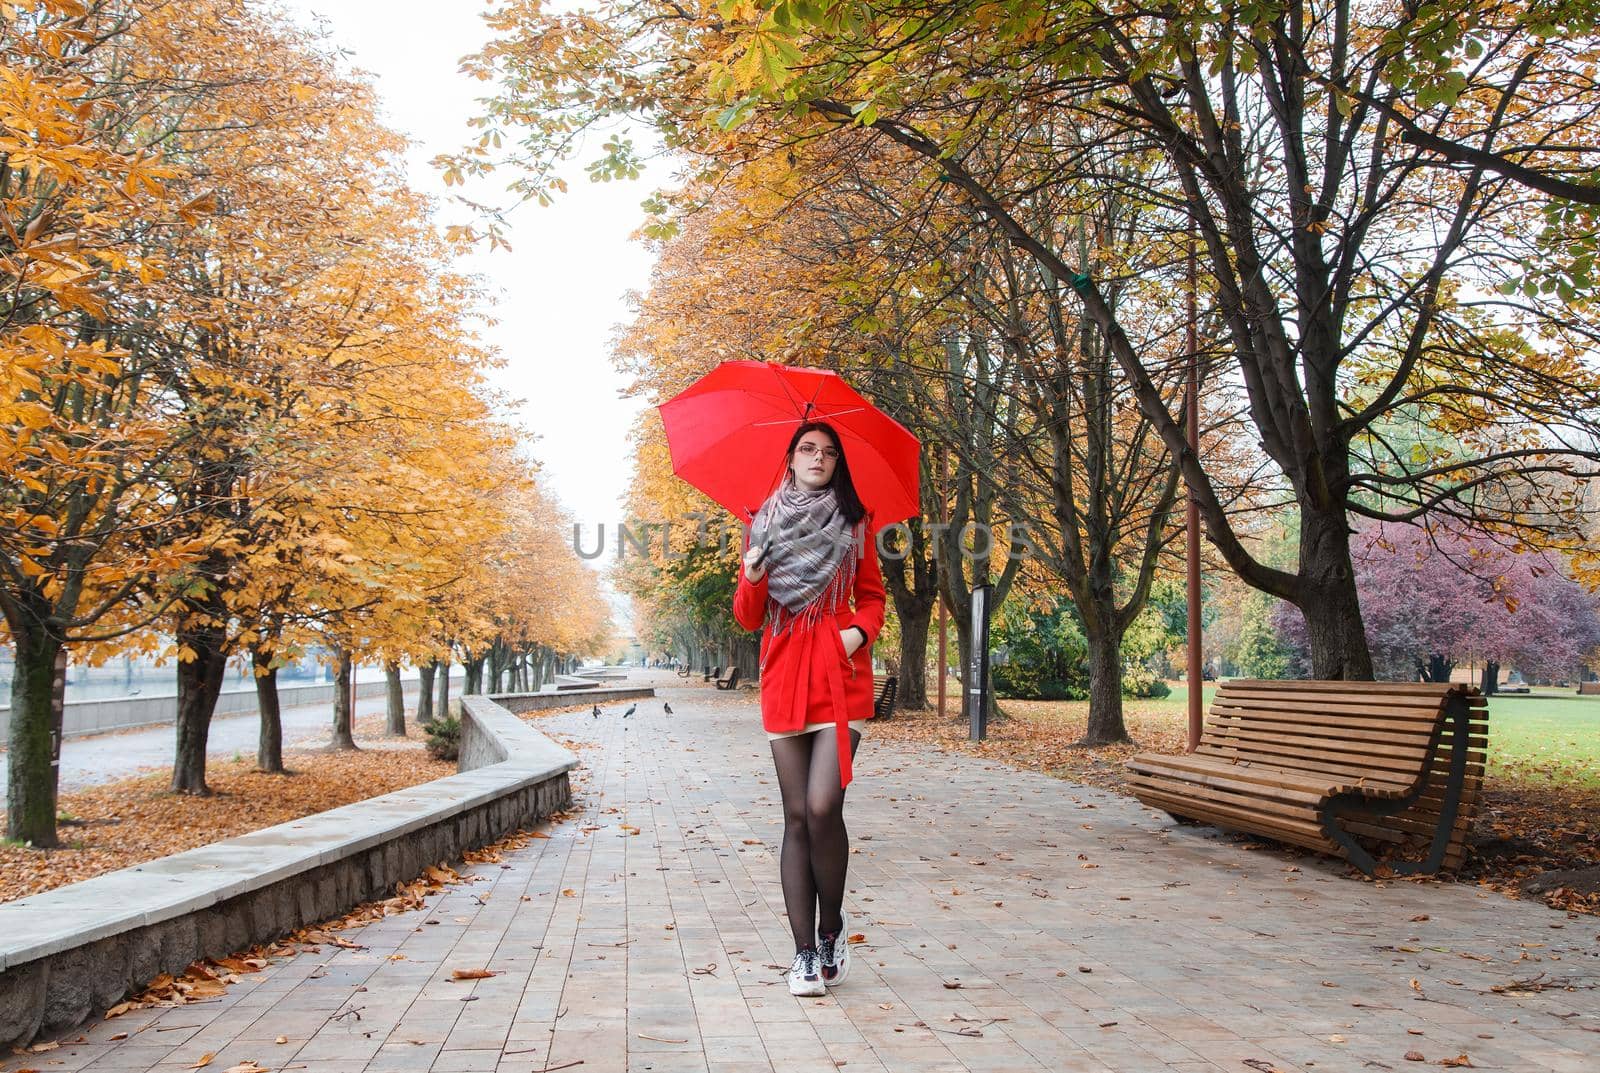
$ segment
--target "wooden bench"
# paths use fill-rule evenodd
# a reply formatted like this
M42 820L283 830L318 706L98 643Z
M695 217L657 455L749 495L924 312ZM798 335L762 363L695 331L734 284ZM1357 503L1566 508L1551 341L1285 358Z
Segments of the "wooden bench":
M715 679L715 687L720 690L731 690L736 687L740 673L738 666L733 666Z
M1463 841L1479 803L1487 738L1486 701L1474 686L1439 684L1243 680L1223 683L1214 699L1199 747L1190 755L1138 754L1128 761L1130 788L1141 801L1175 816L1264 836L1343 857L1371 876L1378 871L1377 851L1393 874L1408 874L1458 868L1464 856ZM1397 859L1421 851L1421 860Z
M889 675L880 679L874 688L874 718L884 719L892 717L896 697L897 683L897 676Z
M704 669L703 678L703 682L708 682L719 676L722 670L720 666L714 667L707 665Z
M1600 695L1600 682L1579 682L1577 689L1577 695Z
M692 673L692 668L686 664L682 667L676 670L676 675L679 677L689 678Z

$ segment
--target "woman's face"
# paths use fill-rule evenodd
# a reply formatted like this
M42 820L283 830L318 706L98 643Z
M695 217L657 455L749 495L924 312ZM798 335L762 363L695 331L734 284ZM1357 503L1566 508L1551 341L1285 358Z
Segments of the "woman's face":
M789 464L798 486L807 490L817 490L827 485L831 480L838 463L838 450L828 435L820 430L813 430L806 433L797 444Z

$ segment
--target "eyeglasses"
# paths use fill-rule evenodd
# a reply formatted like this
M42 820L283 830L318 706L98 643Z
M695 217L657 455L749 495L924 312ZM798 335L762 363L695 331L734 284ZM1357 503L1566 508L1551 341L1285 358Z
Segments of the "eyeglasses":
M819 451L824 459L835 462L840 456L839 450L832 447L822 447L810 442L802 442L795 448L795 453L801 457L810 458L817 455Z

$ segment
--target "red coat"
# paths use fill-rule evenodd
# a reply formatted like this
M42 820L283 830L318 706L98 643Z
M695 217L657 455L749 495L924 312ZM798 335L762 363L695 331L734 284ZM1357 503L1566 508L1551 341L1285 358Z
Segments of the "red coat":
M747 579L741 562L733 606L735 618L746 630L762 628L760 694L763 725L770 732L799 731L806 723L831 722L837 726L841 786L847 786L852 778L847 721L872 717L874 685L870 651L885 621L885 592L876 547L876 531L869 529L861 546L853 587L854 611L843 600L821 615L813 628L795 619L782 634L773 635L766 573L754 584ZM866 641L847 658L841 632L855 625L866 633Z

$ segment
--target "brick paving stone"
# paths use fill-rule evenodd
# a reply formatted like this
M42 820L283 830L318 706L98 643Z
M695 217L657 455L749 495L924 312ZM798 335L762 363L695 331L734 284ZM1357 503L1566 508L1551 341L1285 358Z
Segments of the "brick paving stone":
M537 724L577 746L575 814L503 861L464 868L473 880L430 898L426 911L385 918L349 935L365 948L305 954L243 979L223 1000L171 1010L146 1010L85 1028L51 1056L65 1073L175 1073L213 1052L212 1069L246 1059L318 1073L529 1073L581 1059L583 1073L780 1073L842 1069L849 1073L1202 1073L1248 1069L1245 1060L1290 1069L1400 1068L1410 1048L1434 1062L1466 1052L1477 1069L1587 1073L1600 1068L1600 1022L1592 1003L1600 962L1592 928L1544 909L1462 885L1367 882L1348 878L1340 865L1259 848L1204 827L1181 827L1123 797L960 755L888 746L866 735L846 810L853 844L847 905L858 933L849 983L820 1000L789 997L783 978L792 950L778 876L779 796L752 691L726 694L652 674L659 693L624 724L612 713L550 716ZM1491 988L1542 972L1577 988L1505 995ZM492 979L453 981L456 968L489 968Z

